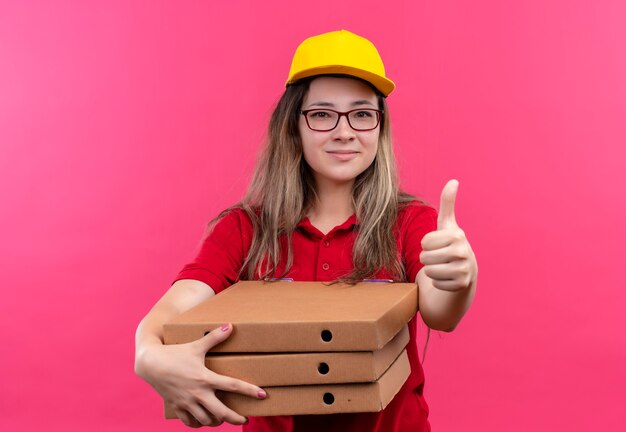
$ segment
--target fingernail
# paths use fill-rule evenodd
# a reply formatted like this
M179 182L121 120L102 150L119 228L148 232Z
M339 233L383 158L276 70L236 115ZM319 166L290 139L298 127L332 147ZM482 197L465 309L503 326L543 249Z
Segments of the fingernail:
M220 328L223 332L227 332L230 328L230 324L223 324Z
M249 419L247 418L245 418L245 420L243 424L248 424L249 423Z
M264 390L260 390L257 394L258 398L263 399L267 397L267 393Z

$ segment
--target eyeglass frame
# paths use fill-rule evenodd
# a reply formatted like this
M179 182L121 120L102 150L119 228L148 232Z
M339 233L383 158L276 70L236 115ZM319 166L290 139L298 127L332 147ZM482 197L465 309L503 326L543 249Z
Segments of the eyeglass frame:
M311 108L313 109L300 110L300 114L304 115L306 124L310 130L320 132L328 132L336 129L340 121L342 116L345 116L349 125L351 129L360 132L370 131L376 129L380 124L385 110L376 109L372 108L359 108L351 110L346 112L342 112L331 109L325 108ZM335 126L330 129L315 129L310 126L309 121L307 114L313 111L329 111L338 114L337 122L336 122ZM371 128L363 129L358 129L353 127L350 121L349 114L356 111L373 111L377 113L377 122L375 126Z

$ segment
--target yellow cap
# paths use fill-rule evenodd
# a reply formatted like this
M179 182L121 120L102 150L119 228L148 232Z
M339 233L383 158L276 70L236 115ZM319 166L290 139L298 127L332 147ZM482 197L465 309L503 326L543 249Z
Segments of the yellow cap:
M286 86L301 79L322 74L339 74L357 77L369 82L385 96L389 95L395 87L395 83L386 77L383 62L375 46L368 40L346 30L339 30L311 37L303 41L298 47L294 55Z

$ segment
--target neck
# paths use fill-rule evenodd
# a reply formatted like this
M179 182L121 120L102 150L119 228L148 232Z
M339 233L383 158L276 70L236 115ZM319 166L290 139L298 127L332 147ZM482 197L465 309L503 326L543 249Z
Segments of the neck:
M317 201L313 207L309 212L308 216L312 224L325 233L329 231L334 227L342 223L346 220L354 213L354 209L352 199L352 189L354 182L338 183L327 183L318 181L316 185Z

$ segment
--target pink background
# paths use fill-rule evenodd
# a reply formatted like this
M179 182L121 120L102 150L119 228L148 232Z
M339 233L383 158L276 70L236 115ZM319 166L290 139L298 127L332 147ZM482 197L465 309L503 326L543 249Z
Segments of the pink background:
M476 251L480 267L479 290L473 307L454 334L433 334L425 363L427 395L434 431L556 431L623 430L625 419L626 357L624 256L626 205L626 7L624 1L386 1L305 2L107 1L0 2L0 246L2 297L0 304L1 354L0 430L42 427L49 431L93 431L186 430L179 422L163 420L159 396L133 374L134 331L139 320L167 288L176 272L195 252L207 221L243 195L271 108L282 91L293 51L304 37L343 27L370 38L378 47L398 88L389 98L404 188L436 204L446 179L461 180L456 216Z

